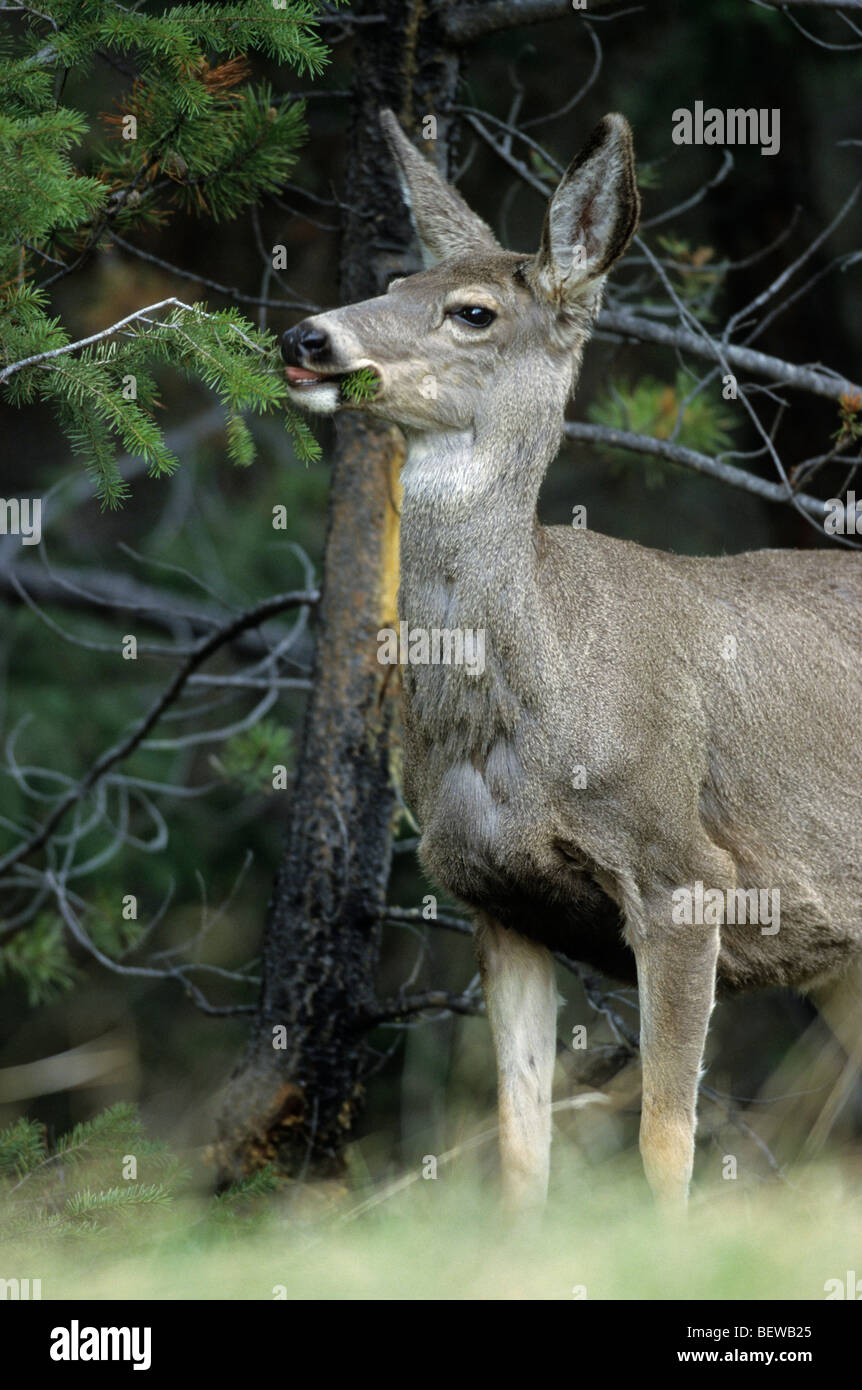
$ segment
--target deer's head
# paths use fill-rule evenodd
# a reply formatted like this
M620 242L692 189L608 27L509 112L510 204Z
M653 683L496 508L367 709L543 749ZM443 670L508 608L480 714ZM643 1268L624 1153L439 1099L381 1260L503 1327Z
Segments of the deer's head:
M384 295L306 319L283 335L289 389L295 402L316 413L331 413L346 407L361 409L413 431L470 431L487 412L511 411L513 392L527 409L551 408L560 417L578 370L581 349L598 309L605 277L633 237L639 213L632 140L627 120L615 113L604 117L570 166L549 203L538 253L532 256L504 251L489 228L405 137L391 111L380 116L422 248L426 270L393 281ZM355 404L341 392L343 378L364 367L376 376L374 395Z

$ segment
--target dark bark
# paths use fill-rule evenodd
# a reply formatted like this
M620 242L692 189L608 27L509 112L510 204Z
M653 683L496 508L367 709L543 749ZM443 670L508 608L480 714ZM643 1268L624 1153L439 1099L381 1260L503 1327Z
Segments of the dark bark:
M246 1051L229 1084L220 1119L217 1158L221 1183L271 1162L286 1176L338 1174L343 1165L343 1147L362 1102L365 1028L373 1011L381 916L388 879L394 797L388 770L393 697L384 689L375 633L395 618L398 528L394 504L404 441L396 430L346 413L338 421L321 603L318 610L314 690L309 703L284 852L269 910L260 1003ZM358 26L345 199L349 209L341 249L341 289L345 302L381 293L392 270L409 264L410 228L379 128L378 109L391 105L409 130L426 114L438 115L438 150L444 150L448 128L445 112L455 94L456 62L424 4L374 0L373 10L387 13L386 25ZM285 1047L273 1046L279 1028L284 1028Z

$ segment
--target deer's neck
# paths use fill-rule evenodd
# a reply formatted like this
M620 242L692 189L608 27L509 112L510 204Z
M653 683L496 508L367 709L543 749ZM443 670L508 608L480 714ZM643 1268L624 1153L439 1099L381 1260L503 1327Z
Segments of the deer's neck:
M408 440L408 454L402 475L400 620L411 630L459 632L474 652L480 631L485 664L481 677L449 664L413 668L408 688L422 723L444 726L447 722L475 723L476 738L483 741L493 729L510 728L524 703L531 703L535 666L528 649L545 621L537 578L537 497L546 466L558 446L558 431L542 440L502 438L495 429L485 433L429 432Z
M403 490L401 536L404 596L418 597L418 591L441 582L491 598L499 581L520 582L527 591L534 579L535 559L536 504L543 476L558 447L562 429L562 414L545 429L534 419L525 422L522 431L514 436L500 419L470 431L421 432L409 437L407 458L402 473Z
M436 593L448 606L454 590L482 609L476 616L488 616L500 584L519 585L525 596L534 581L535 551L535 506L548 459L542 454L501 441L493 434L484 438L466 430L417 434L407 441L407 458L402 473L402 594L406 601L429 606Z

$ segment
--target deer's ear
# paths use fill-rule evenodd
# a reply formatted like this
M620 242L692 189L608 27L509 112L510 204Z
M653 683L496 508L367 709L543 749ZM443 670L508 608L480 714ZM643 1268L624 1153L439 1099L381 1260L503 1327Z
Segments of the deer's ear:
M531 284L562 308L603 277L627 247L637 227L640 209L631 132L625 117L615 113L604 116L569 167L548 206L539 250L527 274Z
M445 258L474 250L492 250L499 252L501 248L487 224L474 213L453 187L444 180L430 161L419 153L402 131L393 113L384 109L380 114L381 125L395 163L400 185L423 250L423 257L427 267Z

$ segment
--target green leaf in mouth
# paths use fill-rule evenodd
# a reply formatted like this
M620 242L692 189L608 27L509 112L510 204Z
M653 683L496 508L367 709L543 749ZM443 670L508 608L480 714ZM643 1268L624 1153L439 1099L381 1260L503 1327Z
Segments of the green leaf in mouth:
M380 377L372 367L363 367L347 374L341 379L340 388L343 399L356 403L373 398L380 386Z

